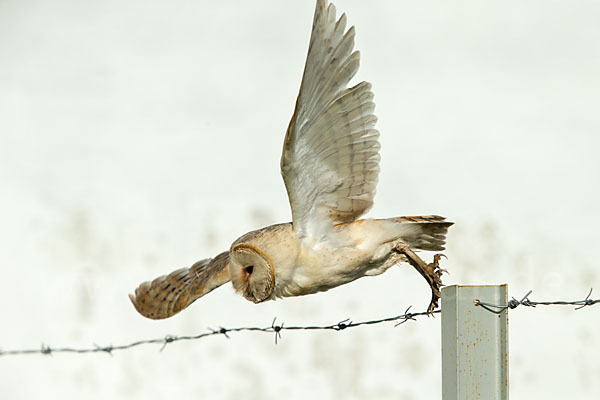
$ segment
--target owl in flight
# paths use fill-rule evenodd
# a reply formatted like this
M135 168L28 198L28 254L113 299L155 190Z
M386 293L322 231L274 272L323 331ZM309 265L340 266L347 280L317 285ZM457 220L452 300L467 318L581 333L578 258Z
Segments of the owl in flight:
M402 261L410 264L428 281L432 294L428 312L438 307L442 272L438 264L441 254L435 254L432 264L424 262L415 252L419 250L440 251L444 249L446 231L453 224L438 216L419 216L382 219L357 219L372 207L379 171L379 132L374 128L376 121L371 85L366 81L347 87L359 67L359 51L353 51L355 31L353 26L346 30L346 17L344 13L336 20L336 8L325 0L317 0L310 42L302 81L294 112L286 132L281 159L281 170L292 210L292 222L269 226L246 234L234 241L228 251L142 284L129 296L138 313L153 320L173 316L210 291L230 281L236 291L248 300L257 303L282 297L306 295L328 290L366 276L378 275Z

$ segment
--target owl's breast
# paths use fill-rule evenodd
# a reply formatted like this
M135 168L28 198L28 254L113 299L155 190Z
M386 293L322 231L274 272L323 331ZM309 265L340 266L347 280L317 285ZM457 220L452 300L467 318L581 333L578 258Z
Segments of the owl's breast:
M299 296L324 291L355 280L366 275L371 266L370 262L372 254L351 246L338 248L324 245L316 248L302 246L293 264L284 263L281 267L276 267L276 285L274 295L278 297Z
M390 251L394 244L393 234L387 232L379 221L361 220L353 223L343 225L329 235L326 240L318 240L312 241L304 239L298 239L291 224L281 224L265 228L246 237L268 255L273 266L275 278L275 286L271 298L306 295L327 290L353 281L364 276L381 274L392 264L388 262Z

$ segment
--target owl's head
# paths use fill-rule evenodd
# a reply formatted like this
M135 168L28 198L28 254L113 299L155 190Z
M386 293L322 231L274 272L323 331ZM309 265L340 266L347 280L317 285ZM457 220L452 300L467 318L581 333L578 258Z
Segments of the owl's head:
M230 251L230 262L229 269L231 281L236 291L240 292L247 300L258 303L269 299L273 292L275 285L275 279L274 268L270 259L264 252L257 247L246 243L242 243L234 246Z

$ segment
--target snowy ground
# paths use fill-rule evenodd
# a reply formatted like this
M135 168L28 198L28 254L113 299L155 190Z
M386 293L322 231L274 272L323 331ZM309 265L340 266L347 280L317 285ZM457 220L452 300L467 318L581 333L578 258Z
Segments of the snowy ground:
M312 21L313 1L68 1L4 1L0 3L0 263L4 281L0 298L4 310L0 326L1 349L127 343L138 339L199 333L210 327L269 326L274 316L289 325L333 323L350 317L354 320L372 319L425 308L430 297L425 282L411 267L403 267L318 295L254 305L235 295L230 287L222 287L172 319L156 322L139 317L126 297L139 283L226 249L233 240L246 231L291 218L278 166L282 141L299 86ZM509 284L509 293L516 297L533 288L533 300L583 298L591 286L600 289L599 239L600 133L600 3L546 1L380 1L338 0L336 4L357 28L357 47L363 55L358 79L373 82L382 146L382 171L372 217L437 213L457 222L449 234L446 284ZM4 399L61 398L310 398L440 399L440 319L426 318L397 327L383 325L336 332L286 332L277 346L270 334L239 334L171 344L159 353L160 346L148 346L113 354L0 357L0 397ZM600 389L599 305L575 312L570 309L518 309L510 313L510 381L512 398L595 399Z

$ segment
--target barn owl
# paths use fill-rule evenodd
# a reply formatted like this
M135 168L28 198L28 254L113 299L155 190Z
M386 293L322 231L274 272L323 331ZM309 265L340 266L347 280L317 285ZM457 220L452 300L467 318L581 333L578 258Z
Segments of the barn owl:
M442 271L438 265L441 254L436 254L431 263L424 262L414 251L440 251L444 249L446 231L453 224L438 216L399 217L384 219L358 219L372 207L379 171L379 132L374 128L376 121L371 85L365 81L348 88L349 82L359 68L359 52L354 50L355 27L346 28L346 14L336 20L336 8L325 0L317 0L307 58L296 106L285 136L280 166L292 211L292 222L273 225L247 233L233 242L228 251L140 285L129 297L138 312L149 319L160 319L173 316L207 293L228 282L247 300L257 303L278 298L311 294L328 290L366 276L378 275L402 261L411 264L426 280L431 290L430 312L438 306Z

